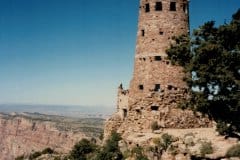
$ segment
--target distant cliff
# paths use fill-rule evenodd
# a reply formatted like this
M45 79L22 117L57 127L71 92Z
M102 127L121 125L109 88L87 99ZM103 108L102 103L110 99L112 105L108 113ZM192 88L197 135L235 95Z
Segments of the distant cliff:
M18 156L23 154L27 155L35 151L39 151L45 149L43 148L49 147L60 153L65 153L69 151L76 142L83 138L97 137L101 134L103 125L103 119L96 118L78 119L70 118L59 116L49 116L36 113L33 114L29 113L22 114L11 114L13 115L5 114L0 114L0 160L12 160Z

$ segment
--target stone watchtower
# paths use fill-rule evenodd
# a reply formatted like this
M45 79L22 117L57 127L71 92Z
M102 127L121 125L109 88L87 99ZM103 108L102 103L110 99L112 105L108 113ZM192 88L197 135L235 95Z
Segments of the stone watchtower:
M166 51L170 46L172 42L172 37L190 33L189 32L188 11L188 0L141 0L140 5L139 20L138 24L137 41L135 57L135 64L133 78L130 85L130 105L141 99L149 96L149 94L156 92L160 92L164 93L168 90L180 90L187 87L182 80L183 76L182 68L171 65L167 58Z
M189 34L189 23L188 0L140 0L138 27L134 69L133 77L130 83L130 87L127 91L123 89L122 84L118 89L117 112L108 120L105 126L105 137L109 134L111 130L116 130L126 136L133 132L140 132L150 130L152 122L157 122L161 128L185 128L208 127L212 123L206 118L202 118L201 115L195 116L191 110L180 110L177 106L181 101L188 98L188 91L186 83L183 81L184 75L183 68L180 66L172 65L167 58L166 50L170 47L171 43L174 43L173 37L179 36L183 34Z

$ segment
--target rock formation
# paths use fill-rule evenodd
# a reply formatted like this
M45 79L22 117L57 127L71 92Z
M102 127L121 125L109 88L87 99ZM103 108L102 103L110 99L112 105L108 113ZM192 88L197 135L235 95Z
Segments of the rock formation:
M49 147L60 153L66 153L71 149L74 144L83 138L90 138L90 135L83 131L80 131L81 127L88 127L94 129L94 126L86 126L87 124L83 124L79 121L71 121L70 123L66 122L66 118L54 116L46 116L21 115L16 115L0 114L0 149L0 160L12 160L18 156L23 155L27 155L35 151L41 151L46 148ZM99 119L98 122L100 123L103 121ZM100 129L101 131L101 125L99 125ZM88 118L89 123L90 125L90 121ZM61 120L59 121L55 119Z

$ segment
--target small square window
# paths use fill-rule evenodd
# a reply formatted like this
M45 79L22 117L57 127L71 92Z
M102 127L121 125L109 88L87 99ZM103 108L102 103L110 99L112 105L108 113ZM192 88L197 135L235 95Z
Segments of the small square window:
M154 92L155 91L157 92L161 90L160 85L161 84L155 84Z
M162 11L162 2L156 2L155 9L157 11Z
M162 60L161 56L156 56L154 57L155 61L161 61Z
M160 106L151 106L151 110L154 111L158 111L159 107Z
M165 34L161 31L158 33L161 35Z
M169 85L167 86L168 90L172 90L173 88L173 86L171 85Z
M139 90L144 90L144 86L143 85L139 85Z
M176 2L170 2L170 11L176 11Z
M148 3L146 4L145 5L145 12L150 12L150 4Z

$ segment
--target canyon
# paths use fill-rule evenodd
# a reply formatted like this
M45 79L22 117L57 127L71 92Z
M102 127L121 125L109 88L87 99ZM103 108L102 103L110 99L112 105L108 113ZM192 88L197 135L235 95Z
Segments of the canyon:
M0 116L0 160L12 160L17 157L21 155L28 155L34 152L42 150L46 148L51 148L55 151L62 154L67 153L70 151L74 144L83 138L91 139L92 138L97 137L102 133L103 123L104 119L98 118L73 118L61 116L53 115L46 115L38 113L10 113L12 114L1 113Z

